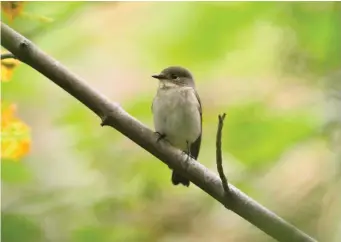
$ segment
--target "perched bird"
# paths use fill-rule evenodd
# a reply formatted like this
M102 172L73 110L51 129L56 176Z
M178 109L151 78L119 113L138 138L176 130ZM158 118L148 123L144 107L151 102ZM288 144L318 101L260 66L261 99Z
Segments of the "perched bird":
M193 158L197 159L200 150L202 130L202 109L200 99L196 90L194 80L192 74L185 68L176 66L172 66L165 69L159 74L151 76L159 80L159 86L155 97L152 104L152 109L154 120L154 124L155 130L159 135L158 141L164 138L172 144L175 147L180 149ZM172 175L172 183L175 185L181 184L189 187L190 181L173 170Z

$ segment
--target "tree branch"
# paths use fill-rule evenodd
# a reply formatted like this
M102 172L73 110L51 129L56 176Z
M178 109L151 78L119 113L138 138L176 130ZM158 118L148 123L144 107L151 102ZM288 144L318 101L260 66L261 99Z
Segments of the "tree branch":
M224 113L223 115L219 115L218 118L218 126L216 140L216 160L218 173L222 182L222 183L223 188L226 196L230 195L230 191L227 180L226 176L224 174L222 163L222 150L221 145L222 133L223 125L226 114Z
M9 53L4 53L6 54L1 54L1 60L8 59L16 59L16 58L13 54Z
M3 23L1 23L2 45L16 56L20 60L33 68L45 76L81 102L101 118L103 124L109 125L117 130L137 144L174 169L178 171L192 182L225 206L228 204L230 209L253 224L266 233L279 241L296 242L316 241L310 237L250 198L233 186L229 185L233 202L231 204L227 199L221 182L218 176L196 161L192 160L186 162L186 157L182 155L182 152L162 141L156 142L157 138L153 132L140 122L131 116L120 107L119 104L110 102L109 100L98 92L94 90L79 77L72 73L60 63L40 50L35 45L15 31Z

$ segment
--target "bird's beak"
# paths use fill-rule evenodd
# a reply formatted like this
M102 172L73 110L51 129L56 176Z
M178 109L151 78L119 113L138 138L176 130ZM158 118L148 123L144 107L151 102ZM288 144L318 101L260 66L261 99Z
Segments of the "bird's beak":
M166 76L162 74L157 74L159 75L152 75L153 78L161 80L164 79L166 79Z

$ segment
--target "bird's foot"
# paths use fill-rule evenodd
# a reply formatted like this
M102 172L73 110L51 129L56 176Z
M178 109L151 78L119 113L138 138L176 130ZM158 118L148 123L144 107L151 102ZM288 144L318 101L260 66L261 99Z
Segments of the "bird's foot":
M187 151L182 151L182 154L187 156L186 162L187 161L191 158L191 159L195 159L190 153L189 155Z
M190 146L190 145L188 141L186 141L187 143L187 151L183 151L183 153L187 155L187 157L186 162L190 160L190 158L194 159L195 158L191 155Z
M159 132L155 132L158 136L156 143L157 142L158 144L158 142L166 137L166 135Z

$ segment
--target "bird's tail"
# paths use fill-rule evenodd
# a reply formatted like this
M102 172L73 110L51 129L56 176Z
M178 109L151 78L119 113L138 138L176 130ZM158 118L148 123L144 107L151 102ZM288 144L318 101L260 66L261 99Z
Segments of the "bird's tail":
M180 174L175 172L176 171L172 171L172 179L171 177L173 185L176 185L181 184L187 187L190 185L190 181L186 178L185 178L181 175Z

